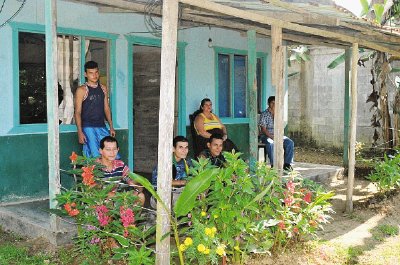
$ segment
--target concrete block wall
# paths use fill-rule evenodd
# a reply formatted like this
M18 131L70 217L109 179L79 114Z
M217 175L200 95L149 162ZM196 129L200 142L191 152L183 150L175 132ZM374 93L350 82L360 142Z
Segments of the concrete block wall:
M344 50L324 47L310 47L310 53L311 61L302 64L294 63L288 69L288 73L299 72L299 74L293 76L288 79L289 100L288 109L289 115L288 128L289 134L294 134L312 139L320 146L338 147L343 148L344 114L344 100L345 76L344 63L333 69L328 69L327 66L338 56L344 52ZM365 103L372 90L370 82L371 78L370 69L373 62L369 61L365 63L365 67L358 67L358 94L357 99L358 103L357 118L357 141L365 143L368 147L372 142L372 138L374 130L370 125L370 121L373 113L370 109L373 103ZM394 96L395 89L391 88L389 98L391 100ZM394 75L390 78L394 81Z

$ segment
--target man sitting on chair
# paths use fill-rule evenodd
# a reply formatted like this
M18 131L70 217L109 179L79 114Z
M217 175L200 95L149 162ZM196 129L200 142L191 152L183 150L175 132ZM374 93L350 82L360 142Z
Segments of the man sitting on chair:
M173 176L172 182L173 192L172 201L172 205L174 205L187 181L187 178L189 174L189 168L193 166L190 159L187 159L187 155L189 150L188 147L188 139L183 136L177 136L173 139L172 172L172 178ZM156 166L152 173L152 183L155 188L157 187L157 178L158 174ZM151 207L156 208L155 198L151 197Z
M265 151L268 156L270 161L271 167L273 166L274 135L274 121L275 99L275 95L268 98L268 107L265 111L261 113L260 119L258 124L261 130L261 134L260 137L262 142L267 146ZM284 165L283 169L288 170L292 169L291 164L293 160L294 152L294 142L288 137L284 136L283 144L284 152Z

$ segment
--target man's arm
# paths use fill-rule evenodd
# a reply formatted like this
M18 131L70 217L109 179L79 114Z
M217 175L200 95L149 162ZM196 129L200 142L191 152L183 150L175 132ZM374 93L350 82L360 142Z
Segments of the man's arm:
M109 96L108 89L106 86L102 86L104 87L105 94L104 107L105 117L109 125L110 129L110 135L113 137L115 137L115 133L116 134L113 126L112 117L111 111L109 103Z
M83 99L86 93L86 89L85 86L81 86L79 87L78 87L76 92L75 95L75 122L77 127L78 139L79 143L82 144L86 143L86 138L82 130L82 121L81 117L82 105Z
M267 130L268 125L270 125L268 120L267 113L266 115L264 111L261 115L259 125L262 133L268 137L269 138L273 140L274 139L274 135Z
M172 186L182 186L186 185L187 181L185 180L172 180Z

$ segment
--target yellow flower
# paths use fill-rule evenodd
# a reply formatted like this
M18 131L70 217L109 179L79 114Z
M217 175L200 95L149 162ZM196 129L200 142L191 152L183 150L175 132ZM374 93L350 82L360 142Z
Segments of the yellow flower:
M216 213L214 216L214 219L217 219L219 217Z
M210 253L210 249L208 248L207 247L203 253L207 255Z
M205 217L207 215L205 211L202 211L201 214L202 217Z
M186 245L184 244L180 244L179 249L179 250L183 252L184 251L186 250Z
M208 236L212 235L213 233L211 229L209 228L205 228L205 234Z
M216 253L221 256L225 256L226 252L225 254L225 245L219 245L216 250Z
M202 244L200 244L197 246L197 250L202 253L206 250L206 247Z
M216 227L212 227L211 229L213 234L214 232L214 235L217 231Z
M239 246L235 246L234 248L236 251L240 251L240 250Z
M189 237L186 237L185 241L184 239L184 244L185 246L189 246L193 244L193 240Z

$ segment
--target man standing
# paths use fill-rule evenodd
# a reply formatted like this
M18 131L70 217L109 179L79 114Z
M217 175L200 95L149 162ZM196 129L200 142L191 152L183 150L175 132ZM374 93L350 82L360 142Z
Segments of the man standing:
M269 158L271 166L273 166L273 161L274 139L274 120L275 100L275 96L268 97L268 108L263 112L261 114L259 122L259 126L261 131L261 135L260 137L262 141L266 146L266 152ZM294 142L288 137L284 136L283 144L284 152L284 164L283 169L288 170L292 169L291 164L293 160L294 150Z
M212 134L209 139L207 145L208 149L203 150L200 154L199 157L208 158L210 161L212 165L222 168L224 165L226 161L223 155L222 156L223 142L224 142L222 134Z
M84 74L87 81L84 85L78 87L75 96L75 120L77 128L79 143L83 144L83 154L87 157L97 157L101 154L99 152L100 140L109 135L115 138L115 132L113 125L110 106L109 107L108 92L107 87L99 83L99 73L98 64L93 61L88 61L84 66L85 73ZM108 122L110 131L107 130L104 119Z

